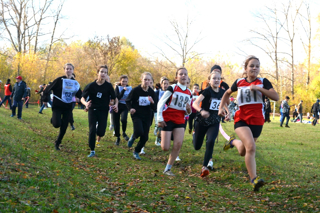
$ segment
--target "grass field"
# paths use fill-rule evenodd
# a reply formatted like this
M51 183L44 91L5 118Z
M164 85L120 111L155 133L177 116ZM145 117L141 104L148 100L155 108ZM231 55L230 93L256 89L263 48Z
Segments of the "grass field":
M54 151L54 143L59 129L54 129L50 123L51 109L44 110L44 115L39 115L36 105L28 109L23 109L23 121L10 117L10 111L1 107L0 114L0 212L204 212L320 212L320 124L315 127L307 124L289 123L291 128L279 128L279 118L265 125L257 144L256 158L258 175L268 183L258 193L254 193L250 185L243 157L240 157L235 149L224 152L222 148L225 141L219 134L219 140L214 149L214 162L216 170L203 179L199 177L205 150L204 145L200 151L195 151L192 146L191 135L186 133L184 143L180 154L181 162L175 164L172 170L176 175L175 177L164 176L162 172L166 164L169 153L154 145L153 127L150 129L149 140L145 149L146 155L141 156L141 161L133 160L132 149L128 149L123 139L119 147L114 145L115 139L109 129L102 141L102 147L96 149L97 157L89 158L87 113L81 110L74 109L76 131L68 129L63 141L61 151ZM233 133L233 123L229 123L222 125L227 133ZM127 135L132 133L131 118L129 121Z

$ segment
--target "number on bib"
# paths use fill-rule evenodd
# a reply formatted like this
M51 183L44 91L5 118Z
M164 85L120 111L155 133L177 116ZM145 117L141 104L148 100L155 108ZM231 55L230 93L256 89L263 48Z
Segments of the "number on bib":
M176 92L172 95L172 99L170 103L169 107L172 108L179 110L186 110L186 104L189 103L190 105L191 100L189 95L179 92Z
M250 90L250 87L240 87L242 88L238 88L238 95L237 99L238 99L239 106L249 104L263 103L262 98L262 93L258 91L252 90Z
M213 110L219 110L219 105L220 107L221 100L218 100L215 99L211 100L210 108L208 109Z
M142 106L146 106L150 105L150 100L149 102L148 97L140 96L139 99L139 105Z

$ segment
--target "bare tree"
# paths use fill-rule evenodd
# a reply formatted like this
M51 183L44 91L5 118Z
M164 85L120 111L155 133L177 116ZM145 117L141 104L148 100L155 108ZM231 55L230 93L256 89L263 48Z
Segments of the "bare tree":
M194 47L204 38L200 38L201 34L201 31L194 41L190 41L191 26L194 22L189 20L189 16L188 15L185 21L185 25L184 25L173 20L170 21L170 24L173 29L175 36L176 37L165 35L165 39L163 41L166 46L172 51L176 54L178 55L181 60L181 65L184 67L187 62L192 59L197 57L202 54L201 53L197 53L193 51ZM176 64L165 51L161 48L157 46L159 50L161 55L172 64L173 67L177 68Z
M265 74L273 78L276 82L277 89L282 95L282 80L280 71L279 66L279 42L281 39L280 35L283 28L284 21L280 19L277 5L274 5L274 7L265 6L266 12L260 12L255 14L255 18L262 22L262 29L251 29L250 31L254 36L249 39L245 40L245 42L262 50L272 61L275 68L275 74L269 72L260 74Z
M295 63L294 52L295 44L296 28L296 24L300 11L301 5L302 7L302 1L301 3L297 5L293 5L293 2L290 0L287 6L283 4L283 14L285 18L285 21L284 28L287 34L287 40L289 41L290 49L290 53L287 53L288 57L289 55L289 60L283 60L290 66L291 70L291 80L290 78L291 84L291 91L292 99L294 100L295 93L294 89L295 81Z
M111 75L120 55L121 49L121 42L119 37L115 37L111 38L109 36L105 37L99 37L95 36L93 39L88 41L87 44L84 49L86 53L90 55L92 57L90 57L95 67L101 64L107 64L108 66L108 74Z
M4 32L0 36L0 38L10 43L13 48L20 57L25 53L30 52L32 48L34 53L36 53L39 45L40 37L41 36L49 35L51 33L44 33L42 26L49 24L45 20L51 17L56 17L56 14L60 14L62 8L60 6L64 4L60 4L57 13L53 10L48 9L52 7L54 0L49 0L37 1L36 5L33 0L0 0L1 7L0 18L0 28L3 28ZM20 72L20 61L18 64L18 75ZM54 32L57 24L54 24Z
M301 41L303 45L305 51L307 55L307 76L306 83L307 89L310 82L310 78L311 60L311 52L312 32L312 26L311 22L312 18L311 17L310 6L308 2L304 2L304 4L306 11L306 15L302 15L304 14L300 13L300 19L301 25L303 28L305 35L307 38L307 42L305 42L301 37ZM306 21L307 23L307 24L305 23Z

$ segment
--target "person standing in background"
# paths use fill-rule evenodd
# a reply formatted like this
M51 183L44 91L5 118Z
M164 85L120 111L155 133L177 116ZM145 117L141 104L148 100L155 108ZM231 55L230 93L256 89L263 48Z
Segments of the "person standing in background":
M11 117L14 117L16 114L16 107L18 107L18 113L17 118L20 119L21 119L22 115L23 101L24 101L26 96L27 96L26 87L26 83L23 81L21 76L17 76L16 78L16 82L14 86L12 91L11 98L13 99L12 112Z
M10 110L11 108L11 101L10 97L12 93L12 87L10 83L11 80L9 79L7 79L7 83L5 84L4 89L5 96L1 103L0 102L0 107L7 101L9 102Z
M298 105L298 113L299 113L295 120L293 121L296 122L300 117L300 123L302 123L303 117L303 112L302 114L303 106L302 105L303 101L302 99Z

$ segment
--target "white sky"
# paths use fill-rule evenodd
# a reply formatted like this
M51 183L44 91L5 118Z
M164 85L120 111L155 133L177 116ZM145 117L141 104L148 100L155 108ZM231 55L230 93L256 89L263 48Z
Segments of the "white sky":
M137 49L146 57L156 57L158 51L155 45L163 47L164 45L161 39L165 34L174 37L173 31L170 27L169 20L175 19L179 21L184 20L188 14L194 21L192 28L192 36L198 36L200 32L203 39L194 50L200 53L205 53L204 57L213 57L218 54L228 55L232 62L241 64L245 57L239 55L238 47L244 48L247 53L262 57L263 53L249 46L242 46L241 41L250 37L249 30L258 27L258 23L252 14L265 8L265 0L196 0L164 0L160 1L148 0L89 0L67 0L64 6L63 14L69 18L63 21L60 27L61 29L68 28L67 34L74 35L73 40L80 40L85 41L96 36L123 36L130 40ZM311 0L313 5L312 10L314 16L318 15L320 11L320 6L318 2Z

